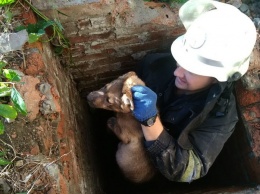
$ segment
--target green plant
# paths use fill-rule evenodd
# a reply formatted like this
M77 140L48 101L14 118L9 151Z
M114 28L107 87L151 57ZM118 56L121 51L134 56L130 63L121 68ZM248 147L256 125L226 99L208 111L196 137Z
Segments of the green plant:
M48 21L41 20L35 24L28 24L27 26L23 26L23 25L16 28L16 31L20 31L24 29L26 29L29 35L29 39L28 42L31 43L38 41L45 33L45 29L50 26L54 25L54 22L50 20Z
M39 40L40 37L45 34L45 30L47 27L51 27L52 33L51 37L47 40L52 42L52 43L55 47L55 49L54 49L57 54L61 54L63 51L63 49L66 49L70 47L70 45L68 39L64 36L63 31L64 29L62 25L59 20L55 18L54 20L49 19L48 17L41 12L27 0L23 0L33 11L36 15L40 17L41 21L40 19L36 24L30 24L27 26L21 26L16 29L19 30L26 29L29 34L29 43L31 43ZM59 11L57 13L67 16L67 15ZM56 39L53 42L52 40Z
M4 63L6 62L0 61L0 70L1 74L0 79L0 134L1 136L4 132L4 119L12 120L16 118L19 112L23 115L26 115L27 113L26 107L24 101L21 96L19 92L15 89L15 84L21 80L20 76L18 74L15 70L9 69L4 69L4 67L8 64ZM6 152L0 151L0 166L4 166L12 163L10 161L5 159L4 157Z
M15 2L15 0L0 0L0 6L4 6Z
M4 166L10 164L11 162L5 159L4 156L7 154L3 151L1 151L0 154L0 166Z
M27 0L20 0L16 1L18 2L22 5L27 4L32 10L39 18L39 21L35 24L30 24L26 26L20 26L15 29L16 31L20 31L21 30L26 29L29 35L29 38L28 42L31 43L38 41L45 33L45 29L49 27L52 31L52 35L51 36L47 41L52 41L51 43L55 46L54 50L56 54L60 54L64 51L62 50L69 48L70 46L68 39L64 36L63 31L64 29L62 25L58 19L56 18L53 20L50 19L36 8L36 7L32 5L31 1ZM13 3L17 0L0 0L0 7L8 5ZM9 11L9 7L6 7L7 11L6 12L6 19L11 21L12 15L13 14ZM67 16L67 15L59 11L57 11L59 15L60 14Z
M1 75L0 80L1 78L0 85L0 116L2 119L0 119L0 134L4 134L4 126L3 119L14 119L17 117L18 113L21 113L22 115L26 115L27 111L25 103L20 94L15 87L15 84L21 80L21 78L15 70L9 69L4 69L4 67L8 64L4 63L6 62L0 61L0 69Z
M4 133L5 128L4 123L5 120L12 120L16 118L19 112L20 113L26 116L27 112L26 107L24 102L19 92L15 89L15 84L21 80L20 76L18 74L15 70L9 69L3 69L7 66L6 62L0 60L0 136ZM13 18L13 14L10 10L11 4L15 2L15 0L0 0L0 6L2 13L2 17L0 30L3 32L12 32L13 28L11 24ZM6 153L1 147L0 154L0 166L7 166L13 162L7 159ZM4 58L2 54L1 59Z

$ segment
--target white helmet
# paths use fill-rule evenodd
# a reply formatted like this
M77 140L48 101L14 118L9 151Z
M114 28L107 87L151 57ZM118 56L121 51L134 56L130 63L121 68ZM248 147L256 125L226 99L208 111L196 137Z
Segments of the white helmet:
M241 12L235 7L231 5L211 0L190 0L181 7L179 13L181 19L187 31L185 34L177 38L172 44L171 49L172 54L176 61L185 69L191 72L199 75L215 77L218 81L236 80L246 73L249 65L250 56L256 41L256 29L251 19ZM240 77L236 77L239 73Z

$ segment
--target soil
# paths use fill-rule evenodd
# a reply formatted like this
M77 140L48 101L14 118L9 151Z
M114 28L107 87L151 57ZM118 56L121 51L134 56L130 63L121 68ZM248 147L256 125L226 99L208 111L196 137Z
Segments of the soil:
M5 120L5 133L0 136L0 152L5 152L5 155L1 157L13 163L6 166L0 166L0 194L8 194L26 192L41 194L42 193L59 193L56 180L59 175L59 167L63 168L61 163L59 163L60 156L57 137L57 124L59 121L59 115L54 109L54 98L49 87L46 91L40 89L41 85L49 86L48 81L45 75L45 67L40 52L42 48L38 42L34 44L26 44L23 51L15 51L2 55L3 60L7 62L9 68L19 71L22 78L20 82L14 85L20 93L25 101L28 113L26 116L19 115L15 120Z
M0 167L2 173L9 173L9 175L4 177L7 181L8 186L12 188L12 193L29 191L32 187L35 193L45 193L52 189L54 190L56 186L55 177L58 176L58 170L56 170L59 156L59 154L56 130L58 119L56 113L43 115L40 111L40 108L43 100L46 99L44 95L40 93L37 87L41 80L31 76L24 76L22 80L26 84L18 86L17 89L22 95L25 101L27 107L28 113L26 117L19 115L18 118L10 123L5 123L5 133L0 138L0 150L6 152L5 158L12 162L12 164L7 166L7 169ZM57 160L55 163L51 162ZM10 191L6 193L10 194Z

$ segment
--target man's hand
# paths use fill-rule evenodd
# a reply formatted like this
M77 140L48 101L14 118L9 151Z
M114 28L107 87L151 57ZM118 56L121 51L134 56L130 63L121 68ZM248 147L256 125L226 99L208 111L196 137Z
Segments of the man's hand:
M145 86L137 85L131 88L132 93L133 97L134 108L133 113L135 117L138 121L142 122L156 115L157 113L156 103L157 99L157 95L152 90Z

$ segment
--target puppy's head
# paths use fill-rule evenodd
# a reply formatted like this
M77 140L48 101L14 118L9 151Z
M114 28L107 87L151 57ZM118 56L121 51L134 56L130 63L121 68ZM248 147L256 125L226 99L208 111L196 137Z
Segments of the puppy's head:
M121 112L125 113L129 112L134 109L133 105L131 87L135 85L144 85L144 82L140 79L139 79L135 73L136 72L128 72L115 80L107 84L102 88L99 90L91 92L87 97L89 105L93 107L98 108L115 111L116 112Z

